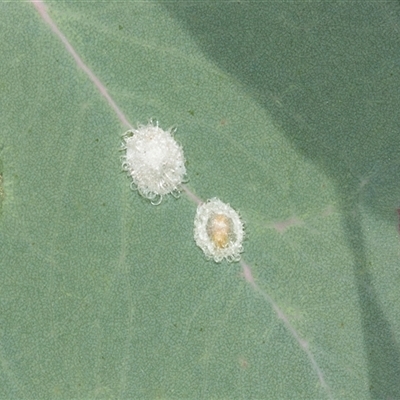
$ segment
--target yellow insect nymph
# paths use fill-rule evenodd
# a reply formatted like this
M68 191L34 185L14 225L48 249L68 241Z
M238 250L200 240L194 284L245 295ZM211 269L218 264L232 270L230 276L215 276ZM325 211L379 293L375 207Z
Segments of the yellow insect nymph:
M230 241L232 234L232 220L224 214L215 214L210 217L207 224L207 231L208 235L216 247L221 249L227 247Z

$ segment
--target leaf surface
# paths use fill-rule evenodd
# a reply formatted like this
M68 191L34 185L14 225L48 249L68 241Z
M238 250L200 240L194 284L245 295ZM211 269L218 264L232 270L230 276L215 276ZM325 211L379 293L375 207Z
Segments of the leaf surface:
M154 206L129 189L130 179L122 172L120 157L121 136L125 129L112 108L31 3L2 3L0 17L0 93L0 398L269 398L273 399L370 398L398 398L400 394L400 289L398 211L400 197L399 90L399 7L396 2L367 2L236 3L212 2L66 2L47 2L49 15L91 71L99 78L126 118L134 124L155 118L164 129L177 124L175 137L184 148L190 180L186 187L203 200L216 196L239 211L247 226L242 265L207 261L192 239L196 205L186 194Z

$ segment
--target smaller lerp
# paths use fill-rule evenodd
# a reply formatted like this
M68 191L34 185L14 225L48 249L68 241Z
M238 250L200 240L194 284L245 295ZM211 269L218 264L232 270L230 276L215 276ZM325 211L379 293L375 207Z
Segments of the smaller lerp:
M203 203L198 206L194 223L194 238L196 243L203 251L207 258L212 259L216 262L220 262L225 259L231 262L240 260L240 254L243 250L242 244L244 237L244 226L238 213L228 204L224 203L217 198L212 198Z
M176 141L172 136L173 130L169 130L165 131L158 126L158 121L154 124L151 120L148 125L140 125L135 129L131 129L124 133L124 137L123 148L126 152L123 158L123 169L127 171L132 178L133 183L142 196L151 200L152 204L160 204L164 196L170 193L177 197L180 193L180 187L186 175L185 160L182 147Z

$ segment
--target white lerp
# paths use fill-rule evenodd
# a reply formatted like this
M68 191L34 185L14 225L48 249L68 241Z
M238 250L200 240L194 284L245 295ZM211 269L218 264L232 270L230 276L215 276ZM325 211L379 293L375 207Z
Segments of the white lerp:
M212 198L206 202L199 205L196 214L194 224L194 238L196 243L203 251L207 258L212 259L216 262L220 262L224 259L231 261L240 261L240 254L243 250L242 244L244 236L244 229L243 224L238 213L229 205L216 198Z
M123 158L123 169L128 172L141 195L151 200L153 204L160 204L164 195L171 193L178 196L180 192L180 187L186 175L185 160L182 148L175 140L170 131L165 131L158 126L158 122L154 125L151 121L148 125L139 125L137 129L128 130L124 135L123 149L127 150Z

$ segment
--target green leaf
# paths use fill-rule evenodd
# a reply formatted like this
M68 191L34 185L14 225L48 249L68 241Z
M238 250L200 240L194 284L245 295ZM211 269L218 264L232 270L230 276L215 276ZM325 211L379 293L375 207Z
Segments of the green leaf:
M239 211L247 226L242 263L208 262L192 238L196 204L184 192L180 199L169 198L155 207L129 188L130 180L121 169L121 136L126 128L92 81L30 2L3 2L0 15L0 125L0 398L266 398L275 399L370 398L400 398L400 288L398 212L400 201L400 108L399 5L395 2L107 2L81 2L47 2L49 15L90 70L98 77L123 113L133 125L155 118L164 129L177 124L176 139L184 148L189 178L188 189L203 200L216 196Z

